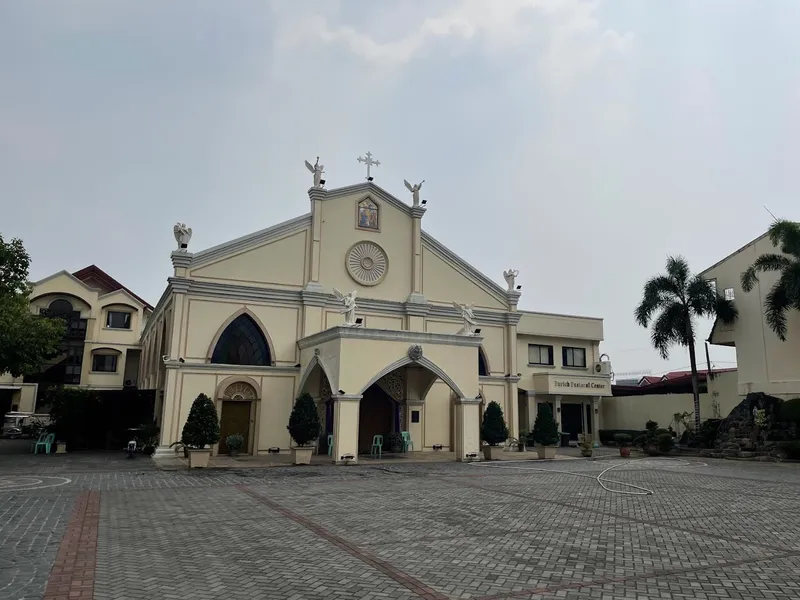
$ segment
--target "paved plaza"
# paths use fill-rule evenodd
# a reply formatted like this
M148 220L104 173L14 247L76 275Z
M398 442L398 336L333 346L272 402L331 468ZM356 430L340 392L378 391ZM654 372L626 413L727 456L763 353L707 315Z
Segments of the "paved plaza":
M618 459L506 462L476 465L441 463L256 468L199 471L161 471L148 459L90 455L41 456L0 454L0 599L41 599L298 599L511 599L793 599L800 598L800 465L703 460L643 459L629 462ZM610 467L602 480L605 490L596 477Z

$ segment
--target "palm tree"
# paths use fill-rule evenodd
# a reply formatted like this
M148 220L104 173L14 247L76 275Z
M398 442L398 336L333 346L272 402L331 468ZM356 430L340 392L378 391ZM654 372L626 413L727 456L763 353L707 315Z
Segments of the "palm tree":
M771 271L780 273L779 279L772 287L765 299L765 318L768 325L782 341L786 341L787 329L787 312L791 309L800 310L800 223L783 220L777 220L769 227L768 236L774 247L780 246L781 254L770 253L759 256L748 269L741 274L741 285L745 292L750 292L758 281L758 273Z
M695 428L696 432L700 426L699 388L697 372L695 346L695 318L715 317L726 324L733 324L738 317L738 312L732 301L725 300L701 275L691 275L687 261L681 256L667 258L665 274L658 275L648 280L644 287L642 300L635 312L636 321L643 327L648 327L652 323L651 337L653 346L657 349L664 360L668 359L670 347L675 344L687 347L691 365Z

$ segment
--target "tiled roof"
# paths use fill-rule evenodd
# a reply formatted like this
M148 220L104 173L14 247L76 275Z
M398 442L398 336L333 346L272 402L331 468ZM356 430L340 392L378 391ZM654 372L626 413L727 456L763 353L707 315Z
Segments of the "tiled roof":
M124 290L144 305L148 309L152 311L153 307L150 304L113 278L101 269L95 265L91 265L71 274L76 278L86 283L92 280L104 288L107 293L119 290Z

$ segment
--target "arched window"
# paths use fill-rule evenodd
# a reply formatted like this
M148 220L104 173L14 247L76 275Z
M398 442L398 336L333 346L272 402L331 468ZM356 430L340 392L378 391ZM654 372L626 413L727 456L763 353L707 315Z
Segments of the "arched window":
M484 352L482 348L479 348L478 353L478 366L479 376L488 376L489 372Z
M71 303L64 299L58 299L49 304L48 311L52 316L71 317L73 312L73 307Z
M268 344L263 334L253 319L248 314L242 314L229 324L223 332L216 345L210 363L223 364L257 366L269 366L272 362Z

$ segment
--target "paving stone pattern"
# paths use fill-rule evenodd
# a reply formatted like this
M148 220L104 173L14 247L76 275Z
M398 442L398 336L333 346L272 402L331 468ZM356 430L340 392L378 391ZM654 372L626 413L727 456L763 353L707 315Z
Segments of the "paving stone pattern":
M646 460L625 464L615 459L493 464L486 466L429 463L421 464L162 472L146 460L83 455L20 458L18 462L0 454L0 598L7 600L57 598L69 588L69 597L122 600L181 599L418 599L661 600L800 599L800 466L690 459L684 461ZM645 496L606 492L595 478L616 464L603 478L642 486L655 492Z

